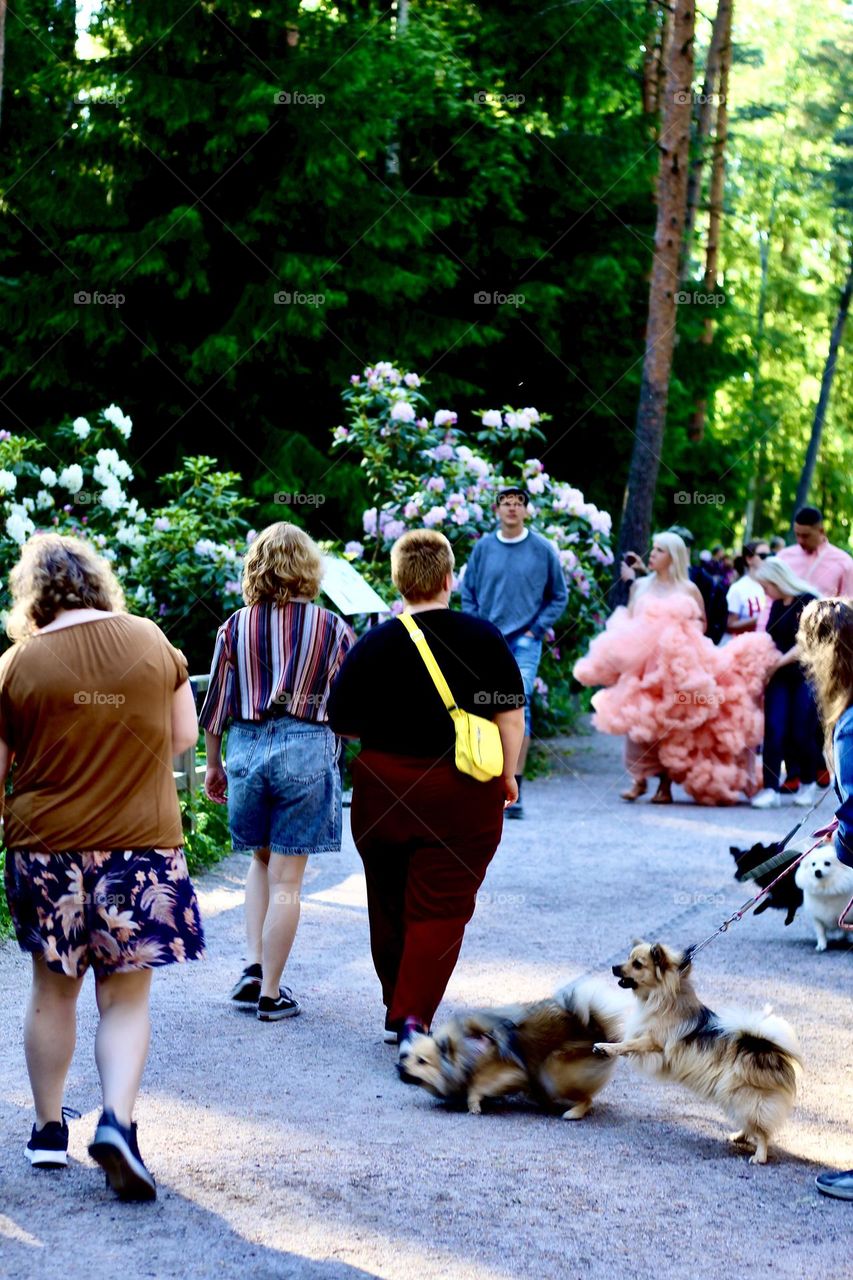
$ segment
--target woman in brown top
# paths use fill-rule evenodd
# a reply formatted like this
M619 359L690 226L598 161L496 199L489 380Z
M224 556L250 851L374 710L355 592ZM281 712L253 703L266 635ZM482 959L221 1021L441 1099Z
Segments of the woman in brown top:
M182 831L171 757L196 742L198 727L184 659L153 622L126 614L121 590L109 564L80 539L44 533L28 540L9 579L14 603L7 628L14 645L0 659L0 778L15 764L5 815L6 892L20 947L33 955L33 984L25 1022L25 1052L37 1117L25 1153L34 1166L55 1167L67 1164L68 1130L62 1096L76 1036L76 1003L87 967L94 969L99 1014L95 1053L103 1094L103 1112L89 1151L122 1199L155 1199L155 1182L139 1155L132 1113L150 1042L149 995L152 967L200 957L204 944L197 904L181 847Z

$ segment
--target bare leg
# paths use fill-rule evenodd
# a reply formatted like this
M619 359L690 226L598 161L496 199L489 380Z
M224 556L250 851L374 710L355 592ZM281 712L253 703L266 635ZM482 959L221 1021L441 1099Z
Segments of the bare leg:
M42 956L34 956L32 986L24 1026L24 1045L27 1068L35 1105L37 1126L40 1130L49 1121L61 1122L61 1110L66 1077L74 1051L76 1039L76 1003L83 981L50 971Z
M301 886L308 859L308 855L271 855L268 868L269 903L263 927L262 944L262 960L263 976L261 996L278 999L280 980L292 947L299 921L301 906Z
M525 736L522 741L521 747L519 752L518 761L516 767L516 775L523 776L530 744L531 740L529 736Z
M264 924L269 904L268 866L270 855L269 850L263 849L254 852L247 875L245 893L245 916L247 943L247 957L249 965L262 964L262 940Z
M147 1056L150 1038L149 1000L152 970L144 970L110 975L96 982L96 994L100 1018L95 1041L95 1056L101 1082L104 1109L113 1111L120 1124L129 1126Z

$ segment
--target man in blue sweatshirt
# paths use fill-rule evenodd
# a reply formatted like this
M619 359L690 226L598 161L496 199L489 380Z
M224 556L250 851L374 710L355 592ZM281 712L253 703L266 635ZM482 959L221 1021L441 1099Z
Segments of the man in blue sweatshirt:
M522 818L521 792L522 778L530 740L530 706L545 633L559 618L566 607L568 592L562 568L556 550L545 537L524 526L528 515L528 494L522 487L500 489L495 504L498 528L475 543L464 573L461 590L463 610L487 620L501 630L520 668L525 692L525 735L518 761L519 800L505 810L505 817ZM483 703L488 703L488 691L484 691Z

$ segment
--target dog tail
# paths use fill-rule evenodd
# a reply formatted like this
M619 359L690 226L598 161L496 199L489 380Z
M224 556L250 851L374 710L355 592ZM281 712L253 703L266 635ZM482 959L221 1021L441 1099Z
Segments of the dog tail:
M757 1077L765 1077L768 1072L789 1089L795 1088L797 1074L802 1064L802 1053L794 1028L786 1020L771 1012L767 1005L762 1013L754 1012L726 1011L717 1016L720 1029L729 1034L735 1041L740 1071L747 1083L759 1085L762 1081Z
M594 977L580 979L556 991L554 999L565 1011L576 1016L586 1027L595 1022L607 1028L612 1026L615 1034L619 1034L631 1001L630 993L621 990Z

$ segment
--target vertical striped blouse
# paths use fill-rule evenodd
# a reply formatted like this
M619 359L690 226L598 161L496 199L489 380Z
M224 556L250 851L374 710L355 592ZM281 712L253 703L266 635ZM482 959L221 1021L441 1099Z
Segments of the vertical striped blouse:
M348 650L356 643L352 630L338 615L312 603L292 602L280 607L268 601L239 609L221 626L217 634L208 691L198 720L212 734L221 735L229 719L260 721L270 714L289 714L304 720L326 722L329 690Z

